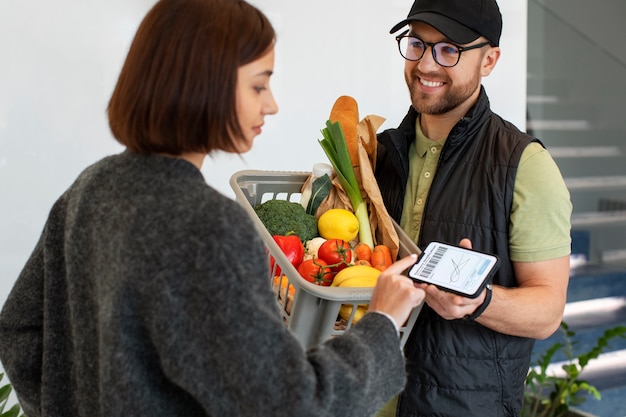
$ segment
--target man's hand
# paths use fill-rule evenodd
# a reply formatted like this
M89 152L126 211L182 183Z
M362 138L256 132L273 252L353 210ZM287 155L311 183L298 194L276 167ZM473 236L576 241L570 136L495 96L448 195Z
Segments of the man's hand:
M434 285L430 284L421 283L416 285L425 291L425 302L438 314L445 319L449 320L462 318L473 313L483 302L486 295L484 290L482 294L475 298L470 298L464 297L445 291L441 290ZM472 244L470 240L466 238L461 240L459 246L472 250Z
M556 331L561 322L566 299L569 270L569 256L543 261L529 262L512 262L518 287L506 288L494 285L492 299L486 310L477 319L482 325L499 332L516 336L540 339L548 337ZM458 319L473 314L486 298L486 290L474 300L440 290L433 285L418 284L425 292L425 302L438 314L445 319ZM466 248L473 248L470 239L462 239L459 245Z

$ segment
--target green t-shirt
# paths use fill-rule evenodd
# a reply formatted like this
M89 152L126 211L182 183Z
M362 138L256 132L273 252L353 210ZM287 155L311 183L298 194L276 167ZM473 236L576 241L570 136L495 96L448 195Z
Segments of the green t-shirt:
M537 143L533 142L523 152L519 165L515 182L513 202L510 224L510 257L512 261L525 262L546 260L569 255L571 251L571 219L572 206L569 193L558 167L547 150ZM400 226L417 243L425 203L445 140L434 141L424 136L418 121L416 127L416 141L410 146L409 153L410 169Z

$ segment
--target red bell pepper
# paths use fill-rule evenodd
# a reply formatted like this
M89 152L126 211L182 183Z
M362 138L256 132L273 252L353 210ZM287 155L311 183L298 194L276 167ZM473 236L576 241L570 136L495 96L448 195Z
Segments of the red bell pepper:
M292 265L297 269L303 259L305 250L302 242L297 235L288 235L284 236L276 235L273 238ZM273 256L270 256L270 270L274 269L275 260ZM276 270L273 276L280 276L282 272L280 267L276 265Z

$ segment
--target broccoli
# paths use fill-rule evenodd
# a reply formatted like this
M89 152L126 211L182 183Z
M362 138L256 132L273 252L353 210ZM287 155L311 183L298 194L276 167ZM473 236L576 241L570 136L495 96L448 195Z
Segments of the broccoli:
M269 200L253 208L263 224L267 229L271 235L281 235L294 234L298 236L303 243L318 236L317 221L316 217L307 213L303 206L298 203L282 200Z

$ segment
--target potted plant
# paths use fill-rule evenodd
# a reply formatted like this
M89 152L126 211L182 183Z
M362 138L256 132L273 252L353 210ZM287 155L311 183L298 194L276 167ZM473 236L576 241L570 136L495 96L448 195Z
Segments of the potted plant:
M618 326L608 329L597 339L594 347L587 352L574 356L573 348L576 344L574 331L570 330L566 323L562 321L560 330L564 333L565 338L564 342L557 342L544 352L536 362L536 366L531 367L526 379L526 390L521 417L590 417L590 415L574 408L586 401L586 394L591 394L595 399L600 400L601 396L599 391L592 385L579 377L589 362L598 357L608 346L611 339L619 337L626 338L626 326ZM555 354L560 351L564 353L566 361L562 368L565 376L557 376L549 373L548 368Z

